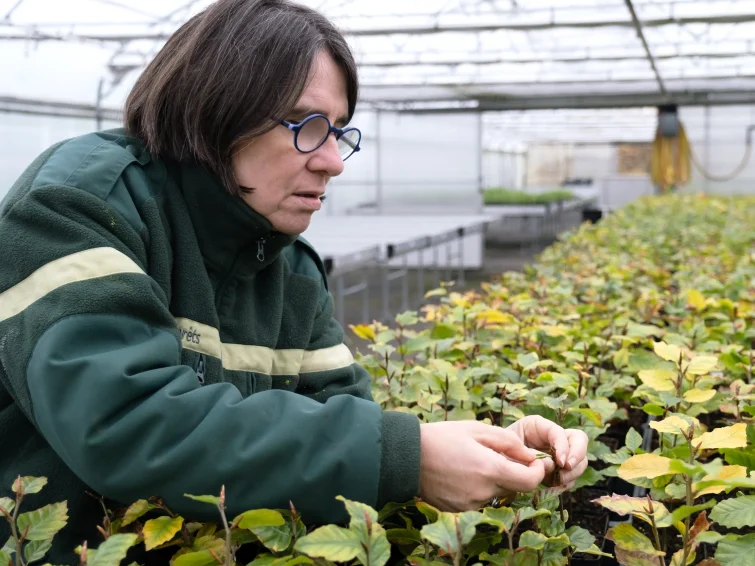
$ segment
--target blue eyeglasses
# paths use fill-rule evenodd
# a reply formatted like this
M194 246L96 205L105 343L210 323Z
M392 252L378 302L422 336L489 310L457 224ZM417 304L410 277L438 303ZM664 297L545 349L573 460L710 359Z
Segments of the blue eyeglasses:
M327 139L332 131L335 135L341 157L344 162L355 152L360 150L361 132L356 128L341 129L331 125L327 117L321 114L312 114L297 124L284 120L279 123L294 132L294 144L297 150L303 153L310 153L319 148Z

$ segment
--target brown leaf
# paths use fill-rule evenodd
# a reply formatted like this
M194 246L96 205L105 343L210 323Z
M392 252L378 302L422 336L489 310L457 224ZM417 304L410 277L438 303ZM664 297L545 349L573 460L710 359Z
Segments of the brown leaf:
M657 558L652 555L637 551L631 551L623 549L617 546L614 550L616 559L619 564L623 566L659 566L659 562Z
M707 531L710 527L710 523L707 519L707 515L706 511L704 511L698 515L693 525L690 530L690 539L693 543L698 535L702 533ZM695 543L695 548L697 545Z

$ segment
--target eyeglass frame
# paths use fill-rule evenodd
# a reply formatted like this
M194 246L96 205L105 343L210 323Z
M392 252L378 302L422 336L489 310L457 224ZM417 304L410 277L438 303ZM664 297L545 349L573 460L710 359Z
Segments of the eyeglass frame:
M290 131L294 132L294 145L297 150L302 153L310 153L315 151L321 147L327 140L331 133L334 133L337 141L346 133L350 131L358 131L359 137L356 145L352 151L347 157L342 159L344 162L361 149L361 142L362 134L360 129L354 127L342 129L332 125L329 119L323 114L317 113L308 116L298 123L294 123L286 120L280 120L280 124L287 128ZM305 151L299 148L298 143L298 135L305 124L315 118L324 118L329 128L327 133L319 144L311 150Z

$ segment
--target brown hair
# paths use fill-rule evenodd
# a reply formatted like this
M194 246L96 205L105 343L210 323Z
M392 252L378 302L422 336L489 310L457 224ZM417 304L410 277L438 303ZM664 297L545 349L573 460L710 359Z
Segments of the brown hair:
M154 155L178 161L193 159L217 175L229 192L237 195L240 189L233 175L230 158L237 147L277 126L274 117L284 117L292 110L305 88L315 56L322 50L327 50L346 77L349 119L353 116L358 92L357 68L352 53L342 34L321 13L286 0L219 0L191 18L174 33L139 77L127 99L124 111L125 126L129 134L142 139Z

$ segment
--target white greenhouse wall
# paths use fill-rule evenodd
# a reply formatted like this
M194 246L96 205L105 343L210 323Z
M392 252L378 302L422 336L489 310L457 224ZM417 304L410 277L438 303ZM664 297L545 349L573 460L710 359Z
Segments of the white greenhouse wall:
M703 107L681 108L680 115L693 151L703 167L713 177L723 177L733 172L743 160L746 151L745 140L747 127L755 124L755 106L739 106L711 107L707 110ZM747 166L741 174L733 179L721 182L706 179L696 167L692 166L692 181L688 189L716 193L730 194L735 193L755 193L755 155L751 155Z
M43 151L56 142L96 130L96 124L94 120L75 118L58 118L6 113L0 113L0 200L4 197L12 185L31 162ZM103 122L103 129L117 127L121 124L113 122Z

